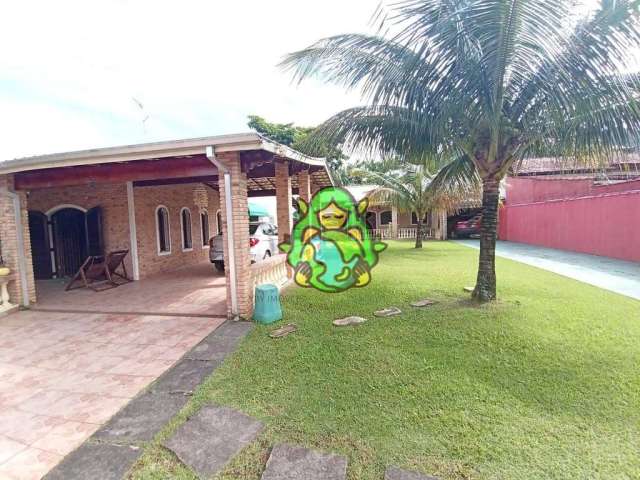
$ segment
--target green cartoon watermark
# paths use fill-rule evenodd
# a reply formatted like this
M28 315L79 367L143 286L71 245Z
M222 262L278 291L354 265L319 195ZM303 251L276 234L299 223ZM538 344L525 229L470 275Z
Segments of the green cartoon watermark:
M341 188L327 187L315 193L309 205L303 199L298 199L299 218L292 230L291 243L282 242L279 246L282 251L287 254L287 262L294 269L294 282L303 287L311 287L327 293L341 292L353 287L364 287L371 282L371 271L378 261L379 253L385 249L387 245L371 238L366 227L365 216L368 205L367 198L357 202L347 190Z

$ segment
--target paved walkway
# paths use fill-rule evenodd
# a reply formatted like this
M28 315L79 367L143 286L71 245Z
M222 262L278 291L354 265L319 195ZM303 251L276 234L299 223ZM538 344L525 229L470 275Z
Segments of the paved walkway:
M224 321L220 318L134 315L58 313L24 311L0 319L0 479L38 479L87 438L143 389Z
M496 249L496 255L540 268L589 284L636 299L640 300L640 264L611 258L553 249L519 243L498 241ZM478 249L480 240L457 240L456 243Z
M225 322L184 355L181 360L170 368L143 393L136 397L114 416L91 437L46 475L43 480L122 480L127 472L142 453L144 443L151 441L164 425L171 420L186 403L195 389L221 364L225 357L232 353L242 339L254 327L252 322ZM205 433L204 437L186 435L191 440L195 440L197 445L194 449L202 452L211 436ZM230 452L229 446L226 445L217 452L218 457ZM228 422L227 428L235 426L234 422ZM223 415L223 423L230 418ZM198 456L197 460L203 460L204 456Z

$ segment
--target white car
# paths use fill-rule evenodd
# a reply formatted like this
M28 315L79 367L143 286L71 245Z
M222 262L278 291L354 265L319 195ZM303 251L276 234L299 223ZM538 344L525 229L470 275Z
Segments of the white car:
M267 222L249 223L250 245L250 259L252 263L261 261L274 255L278 254L278 235L277 226ZM209 242L210 247L209 254L210 261L214 264L217 270L224 271L223 236L220 234L211 238Z

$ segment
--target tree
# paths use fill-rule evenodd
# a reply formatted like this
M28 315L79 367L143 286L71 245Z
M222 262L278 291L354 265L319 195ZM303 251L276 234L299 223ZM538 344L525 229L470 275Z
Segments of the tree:
M445 173L446 178L460 180L456 173L474 168L483 180L482 221L478 275L473 297L483 302L496 299L495 252L499 183L514 164L526 156L551 155L586 162L601 162L622 148L637 147L640 130L639 75L631 72L635 67L632 56L640 45L638 22L638 0L603 0L597 9L579 18L572 0L399 0L387 16L382 9L378 12L379 30L371 35L349 34L326 38L303 50L288 55L282 63L299 81L315 75L349 88L360 88L367 105L338 113L320 126L313 136L381 155L412 155L433 144L458 159Z
M417 226L415 248L422 248L422 241L424 237L423 223L426 216L431 210L454 210L461 200L478 194L474 187L477 183L470 179L457 186L449 182L434 181L435 177L442 178L444 173L432 174L432 165L425 163L414 165L405 165L399 169L390 169L389 166L398 162L392 161L379 165L369 162L369 168L382 170L383 174L370 169L369 173L380 185L368 194L371 204L391 205L397 208L400 212L416 214Z
M279 143L295 149L309 156L325 158L330 169L336 171L341 168L346 157L338 145L333 145L328 142L317 141L310 143L306 141L310 135L315 129L315 127L302 127L296 126L292 123L285 124L269 122L260 116L254 115L249 116L248 126L268 138Z

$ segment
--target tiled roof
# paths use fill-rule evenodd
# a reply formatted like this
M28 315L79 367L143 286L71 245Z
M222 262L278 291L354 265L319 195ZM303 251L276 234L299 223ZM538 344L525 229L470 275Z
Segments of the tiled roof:
M518 175L525 175L565 173L593 173L609 171L619 171L623 172L628 171L632 173L640 174L640 154L636 153L630 153L628 154L622 154L611 157L608 161L599 159L585 159L550 157L527 158L515 163L513 167L513 174Z

